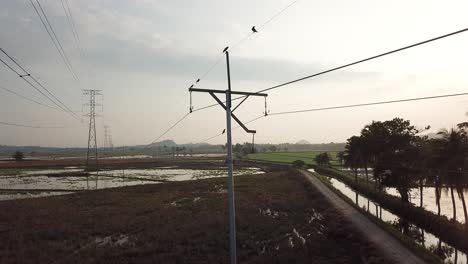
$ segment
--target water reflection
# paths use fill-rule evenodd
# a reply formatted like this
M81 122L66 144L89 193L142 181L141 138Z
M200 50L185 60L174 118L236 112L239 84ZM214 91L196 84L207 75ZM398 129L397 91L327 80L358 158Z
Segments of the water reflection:
M30 171L16 175L10 175L0 176L0 200L7 200L48 196L66 194L76 191L111 188L136 185L160 183L170 181L175 181L196 180L217 177L227 177L227 172L224 170L197 170L170 168L137 169L117 170L110 170L86 173L79 169L73 168L74 169L40 170ZM234 171L234 176L257 174L265 173L258 168L245 168Z
M377 203L358 193L353 190L345 184L333 178L327 178L333 186L354 202L357 205L381 220L390 224L402 233L414 240L417 243L423 246L444 260L444 263L468 264L467 254L442 241L433 234L390 212L383 208Z
M436 202L436 196L434 187L424 187L422 194L423 208L427 210L436 214L438 213L438 208ZM450 193L449 188L442 188L440 199L440 204L441 214L451 219L453 216L453 207ZM419 206L421 201L421 194L418 188L412 188L410 191L410 202L416 206ZM456 193L455 192L455 196L456 208L457 212L463 212L463 206ZM385 191L389 194L395 196L400 197L398 191L394 188L386 188ZM461 223L465 223L464 213L458 213L457 216L457 220ZM464 189L464 193L465 197L468 197L468 189Z

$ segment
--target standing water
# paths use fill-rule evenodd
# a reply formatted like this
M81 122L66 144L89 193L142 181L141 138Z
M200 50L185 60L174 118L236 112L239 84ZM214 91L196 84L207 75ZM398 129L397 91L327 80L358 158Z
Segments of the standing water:
M444 263L468 264L468 258L467 254L442 241L436 236L434 234L430 233L408 221L394 214L383 208L376 202L360 194L352 189L344 183L331 177L326 177L334 187L360 207L384 222L390 224L405 235L432 252L444 260ZM311 172L315 172L312 169Z
M0 176L0 200L8 200L66 194L79 191L120 187L127 186L147 184L154 184L172 181L177 181L196 180L217 177L227 177L226 170L198 170L171 168L165 168L138 169L98 171L99 173L94 172L87 176L82 169L71 168L67 169L36 170L20 172L14 175L8 175ZM235 171L234 176L247 175L263 173L259 168L245 168ZM66 176L71 173L78 176Z

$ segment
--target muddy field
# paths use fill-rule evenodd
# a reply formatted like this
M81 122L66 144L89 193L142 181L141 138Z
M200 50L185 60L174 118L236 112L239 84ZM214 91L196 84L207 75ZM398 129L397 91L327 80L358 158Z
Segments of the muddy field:
M77 193L60 196L0 202L0 263L228 263L228 226L226 178L215 178L202 180L126 187ZM374 249L356 233L346 221L292 171L279 171L276 167L265 174L242 176L236 177L237 229L239 263L361 263L366 260L370 263L385 263Z
M218 157L161 157L159 158L124 158L126 159L109 158L99 159L98 163L100 169L117 168L126 168L131 167L140 168L160 166L173 166L176 162L178 166L192 168L194 167L201 168L200 166L209 166L207 167L223 165L224 162ZM76 167L85 166L86 162L86 158L71 158L67 159L43 160L4 161L0 161L0 169L12 169L35 168L47 168L68 167L72 166Z

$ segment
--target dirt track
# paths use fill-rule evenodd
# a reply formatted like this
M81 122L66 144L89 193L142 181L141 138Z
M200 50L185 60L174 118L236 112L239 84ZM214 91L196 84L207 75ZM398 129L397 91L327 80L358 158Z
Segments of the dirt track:
M425 262L385 231L383 230L355 208L349 204L331 190L311 173L301 170L302 175L318 190L322 193L329 202L338 210L370 241L385 254L387 258L397 263L402 263L423 264Z

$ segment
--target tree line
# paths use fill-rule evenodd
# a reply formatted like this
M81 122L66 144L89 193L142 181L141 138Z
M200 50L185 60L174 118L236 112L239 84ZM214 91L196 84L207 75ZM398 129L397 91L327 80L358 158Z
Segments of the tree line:
M423 129L418 129L407 120L397 118L386 121L374 121L363 128L359 136L353 136L347 140L345 151L338 153L337 157L343 165L352 168L356 182L358 178L358 169L364 169L367 182L370 186L369 175L373 177L374 188L381 190L384 186L395 187L400 195L402 203L410 204L410 188L419 186L420 196L420 207L423 207L423 186L433 186L435 190L436 203L438 207L438 213L440 217L440 201L442 188L449 188L451 197L453 209L453 220L456 221L456 201L455 192L462 204L465 221L465 225L468 229L468 216L463 189L468 186L468 164L467 160L468 152L468 123L461 123L450 129L442 129L434 136L421 135L421 132L428 130L429 126ZM371 167L373 173L368 173Z

